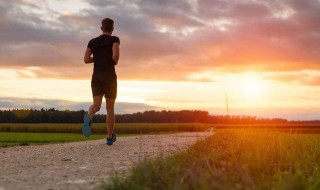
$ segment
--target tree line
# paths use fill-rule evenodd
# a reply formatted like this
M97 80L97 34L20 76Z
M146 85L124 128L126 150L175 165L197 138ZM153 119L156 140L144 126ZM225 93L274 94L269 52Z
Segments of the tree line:
M161 111L150 110L148 111L140 112L129 114L116 114L115 119L117 123L193 123L197 122L202 123L234 124L282 124L289 123L289 121L285 119L276 118L270 119L262 118L258 118L254 116L236 116L214 115L210 115L208 111L194 110L170 111L165 110ZM59 110L52 108L48 109L20 109L4 110L0 110L0 123L82 123L85 112L84 110L75 111L65 110ZM93 122L101 123L105 122L106 114L98 114L93 118Z

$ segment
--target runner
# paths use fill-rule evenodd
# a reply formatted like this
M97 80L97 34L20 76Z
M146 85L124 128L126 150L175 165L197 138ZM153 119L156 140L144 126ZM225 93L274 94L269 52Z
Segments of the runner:
M100 110L103 97L104 95L106 100L107 119L106 117L107 132L106 145L112 145L116 140L116 135L113 130L115 121L114 106L117 94L117 76L115 71L115 67L118 63L119 57L119 51L120 41L118 37L112 35L114 27L114 22L111 18L106 18L102 20L101 24L102 35L90 40L87 46L84 57L85 64L94 63L94 67L92 76L91 85L92 92L93 98L93 104L89 108L88 112L84 116L84 121L82 131L83 135L87 137L91 136L91 127L92 119L96 112Z

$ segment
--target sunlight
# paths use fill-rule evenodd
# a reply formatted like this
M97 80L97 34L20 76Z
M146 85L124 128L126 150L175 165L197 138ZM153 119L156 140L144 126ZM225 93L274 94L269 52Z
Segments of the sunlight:
M276 116L282 114L282 117L299 118L317 118L319 112L315 112L311 114L305 114L316 108L320 107L320 98L318 98L319 90L317 86L305 86L294 83L286 83L288 79L283 77L287 73L271 72L253 72L231 73L217 71L213 72L209 71L194 73L188 77L190 81L128 81L119 81L117 102L138 103L151 106L155 109L180 110L186 109L195 110L207 110L214 114L226 114L226 93L228 98L230 114L238 115L236 114L267 116ZM34 98L36 100L31 102L36 106L45 106L42 101L36 101L37 99L44 99L50 102L52 100L61 100L75 102L92 102L92 95L90 85L90 79L84 80L42 78L41 80L31 75L38 68L29 68L25 70L15 69L4 69L0 70L0 108L8 108L4 105L16 104L16 107L23 107L26 103L17 103L17 98ZM319 72L305 71L294 73L294 76L319 77ZM65 109L69 105L60 105L56 108ZM298 110L300 115L292 114ZM284 82L275 79L284 78Z
M243 83L243 91L245 95L246 98L252 99L256 99L262 96L262 92L264 89L262 80L257 76L253 75L249 75L245 77L244 76Z

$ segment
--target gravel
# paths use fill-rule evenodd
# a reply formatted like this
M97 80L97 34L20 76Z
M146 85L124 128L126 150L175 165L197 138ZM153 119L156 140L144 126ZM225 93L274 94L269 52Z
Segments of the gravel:
M96 189L104 182L108 181L113 173L117 172L124 175L128 174L128 169L136 163L145 159L168 155L185 149L190 145L201 139L213 134L212 132L191 132L187 133L183 133L160 135L147 135L123 137L118 137L117 141L111 146L107 146L104 139L88 141L57 144L13 147L7 148L0 148L0 190L23 189L73 189Z

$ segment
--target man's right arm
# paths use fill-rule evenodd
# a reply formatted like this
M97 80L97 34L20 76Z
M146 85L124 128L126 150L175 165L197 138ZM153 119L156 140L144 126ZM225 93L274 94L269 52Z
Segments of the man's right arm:
M93 63L93 57L91 57L92 53L91 49L89 48L87 48L84 55L84 63L86 64Z

